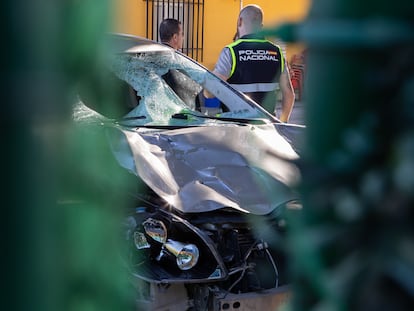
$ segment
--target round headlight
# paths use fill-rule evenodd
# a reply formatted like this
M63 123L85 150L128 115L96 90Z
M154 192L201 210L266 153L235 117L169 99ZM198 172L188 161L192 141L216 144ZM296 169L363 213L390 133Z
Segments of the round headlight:
M170 239L163 245L167 250L176 257L176 262L178 267L182 270L188 270L196 265L199 257L199 251L197 247L193 244L187 244Z
M198 261L199 255L199 251L197 247L195 245L191 244L186 244L181 250L178 254L176 258L176 260L178 267L182 270L186 270L190 269L196 265Z

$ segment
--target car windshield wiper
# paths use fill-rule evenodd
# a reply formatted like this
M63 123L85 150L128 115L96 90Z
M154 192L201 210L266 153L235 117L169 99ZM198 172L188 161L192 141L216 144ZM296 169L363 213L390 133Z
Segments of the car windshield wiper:
M146 119L146 116L142 116L144 115L140 116L126 117L123 117L117 120L118 121L124 121L133 120L142 119Z
M193 117L218 120L222 121L235 122L246 124L264 124L269 123L267 120L259 118L236 118L230 117L214 116L210 116L192 113L186 112L184 113L177 113L173 115L172 114L172 118L177 119L183 119L187 120L192 117Z

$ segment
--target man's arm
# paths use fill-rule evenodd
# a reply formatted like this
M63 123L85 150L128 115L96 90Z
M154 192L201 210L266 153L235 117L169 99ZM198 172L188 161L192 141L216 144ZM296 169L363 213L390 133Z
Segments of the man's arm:
M282 103L281 101L282 109L281 114L278 118L283 122L288 122L292 111L295 99L295 96L292 84L290 78L290 76L287 65L285 68L280 77L279 84L282 94Z

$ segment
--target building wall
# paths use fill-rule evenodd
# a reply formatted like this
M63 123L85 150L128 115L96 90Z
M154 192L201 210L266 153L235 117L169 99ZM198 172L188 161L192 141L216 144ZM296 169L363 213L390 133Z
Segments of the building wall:
M310 4L311 0L258 0L254 1L232 0L204 0L205 19L204 28L204 56L202 62L207 68L212 69L216 61L223 46L231 42L236 30L237 17L241 7L250 4L256 4L262 7L264 14L264 27L274 27L286 21L300 21L306 17ZM118 0L114 2L114 13L113 30L117 32L121 32L146 37L146 1L142 0ZM300 52L304 47L300 44L290 44L285 46L286 50L286 55L288 59L295 53Z

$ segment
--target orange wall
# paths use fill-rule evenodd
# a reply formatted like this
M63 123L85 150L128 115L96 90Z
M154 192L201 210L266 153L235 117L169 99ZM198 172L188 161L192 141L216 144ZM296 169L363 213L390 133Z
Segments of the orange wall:
M145 37L146 31L146 1L140 0L112 0L113 14L113 31L118 32L131 34Z
M310 4L311 0L259 0L253 1L231 0L204 0L204 10L205 17L204 22L204 57L202 62L207 68L212 69L223 46L231 42L236 29L237 18L240 8L248 4L256 4L262 7L264 14L264 27L272 27L287 21L300 21L306 17ZM114 0L114 23L113 30L119 32L127 33L140 36L145 36L146 32L145 28L146 22L146 1L142 0ZM299 44L289 44L286 48L286 52L288 60L292 54L302 51L303 46Z

